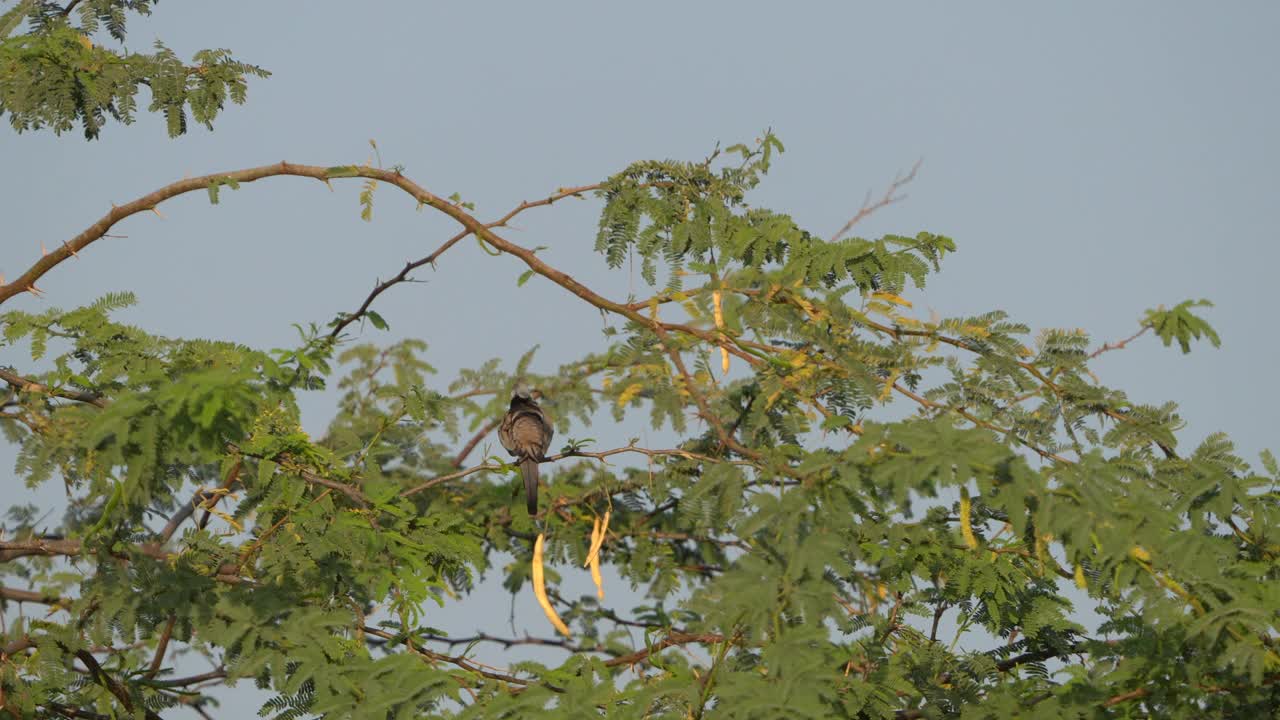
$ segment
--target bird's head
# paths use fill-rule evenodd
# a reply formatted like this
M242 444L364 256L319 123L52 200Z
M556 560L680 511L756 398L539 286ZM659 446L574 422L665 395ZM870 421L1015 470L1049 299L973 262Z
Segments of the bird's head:
M532 400L534 396L528 385L524 380L521 380L516 383L513 393L513 399Z

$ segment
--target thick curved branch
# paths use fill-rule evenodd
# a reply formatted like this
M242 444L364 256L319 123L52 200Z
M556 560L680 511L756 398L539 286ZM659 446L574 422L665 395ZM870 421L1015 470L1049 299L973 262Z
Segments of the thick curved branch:
M67 601L60 596L50 593L45 593L6 587L0 587L0 599L18 602L25 602L57 606L64 605Z
M21 392L40 394L86 403L101 408L106 406L106 400L97 394L63 389L53 388L20 375L8 369L0 368L0 379Z
M359 177L381 181L400 188L421 204L430 206L457 221L468 234L473 234L496 249L519 258L531 269L598 308L627 318L642 325L692 335L712 345L719 345L715 334L679 323L664 323L646 317L627 306L605 298L568 275L539 259L532 250L510 242L456 204L434 194L398 172L365 166L323 167L283 162L276 164L184 179L170 184L126 204L117 206L84 231L45 255L11 283L0 286L0 304L23 292L39 293L36 282L55 267L106 235L113 226L133 215L153 211L160 204L176 196L231 182L245 183L276 176L306 177L327 183L332 179ZM728 350L753 366L762 360L729 345ZM561 192L564 197L572 195L576 189L571 188ZM532 207L544 201L527 204Z
M36 538L36 539L12 541L0 541L0 562L7 562L14 559L29 556L75 556L81 554L81 545L80 540L56 538Z
M229 182L244 183L275 176L309 177L326 183L333 178L356 177L378 180L398 187L424 205L428 205L457 221L465 229L427 258L433 258L466 235L473 234L496 249L519 258L531 269L598 308L627 318L656 332L671 331L695 337L711 345L723 346L753 367L763 361L733 344L722 344L715 334L683 324L662 322L642 315L636 307L615 302L596 293L571 277L539 259L532 250L508 241L492 231L522 210L584 192L597 186L592 185L566 189L541 201L523 203L502 219L488 224L482 223L459 206L430 192L398 172L363 166L322 167L281 162L277 164L180 180L112 210L80 234L47 254L11 283L0 286L0 304L22 292L37 292L36 281L59 264L102 237L117 223L135 214L154 210L157 205L175 196ZM904 329L864 320L865 326L898 338L904 336L924 337L974 352L981 352L965 341L943 336L935 331ZM364 314L375 297L395 282L389 281L375 289L356 313L348 317L336 328L339 332L346 322ZM1017 360L1018 365L1051 389L1057 389L1057 385L1032 364ZM1124 413L1106 408L1103 413L1117 421L1132 422ZM895 181L886 197L892 197L894 189L914 177L912 173ZM1161 450L1174 458L1172 449L1161 444ZM412 268L407 266L402 272L404 279Z

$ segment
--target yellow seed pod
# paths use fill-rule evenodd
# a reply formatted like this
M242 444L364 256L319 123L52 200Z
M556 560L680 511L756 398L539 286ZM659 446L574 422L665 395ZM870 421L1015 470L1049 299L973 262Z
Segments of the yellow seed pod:
M912 307L912 303L894 294L886 292L877 292L872 293L871 297L891 303L909 308Z
M540 533L535 542L532 563L532 579L534 592L537 600L547 618L558 631L567 637L571 636L569 630L550 603L546 594L543 561L543 552L544 536Z
M593 519L593 525L586 561L585 559L583 567L588 567L591 562L591 558L595 551L596 547L597 538L599 534L600 520L598 517Z
M961 528L961 532L966 545L971 549L976 549L978 546L978 542L972 528L971 521L971 503L967 489L962 488L959 506L959 512Z
M719 329L723 329L724 325L722 299L722 292L718 290L712 292L715 328ZM728 374L730 361L728 349L721 345L720 348L722 372Z
M605 596L603 587L602 578L600 571L600 567L599 552L591 555L590 570L593 582L596 586L598 599L603 600Z
M591 543L589 547L587 560L583 566L589 566L592 556L597 556L604 541L610 520L611 512L607 510L604 515L602 520L598 518L594 521L593 526Z

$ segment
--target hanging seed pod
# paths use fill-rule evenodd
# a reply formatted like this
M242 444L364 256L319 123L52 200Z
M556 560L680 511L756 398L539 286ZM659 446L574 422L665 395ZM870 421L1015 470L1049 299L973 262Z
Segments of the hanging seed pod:
M599 556L607 531L610 518L610 511L606 511L603 520L596 518L593 524L591 543L585 565L590 567L592 579L597 589L598 599L604 600L604 593L602 579L599 568Z
M534 592L539 604L547 618L558 631L567 637L571 636L569 630L550 603L546 595L543 561L543 552L544 536L540 532L535 543L532 562L532 577Z
M722 302L722 292L718 290L712 292L715 325L717 329L723 329L724 325ZM730 362L728 349L721 344L720 348L722 372L727 374Z

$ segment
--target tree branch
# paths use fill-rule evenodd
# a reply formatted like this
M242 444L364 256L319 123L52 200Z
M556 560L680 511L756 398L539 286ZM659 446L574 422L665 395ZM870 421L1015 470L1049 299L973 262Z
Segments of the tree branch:
M145 675L146 678L153 679L158 673L162 666L163 662L176 622L176 615L171 613L166 623L156 647L152 660Z
M83 554L83 546L80 540L59 538L39 538L30 540L10 541L0 541L0 563L28 556L79 556ZM169 561L178 557L178 553L167 552L159 543L147 542L130 546L131 549L144 556L160 561ZM210 576L219 582L235 585L251 582L234 574L235 564L224 564L217 568L217 574ZM130 558L127 552L117 552L111 556L123 559Z
M437 635L424 635L419 637L431 641L446 644L451 648L456 645L469 645L480 642L488 642L502 645L504 649L516 646L526 646L531 645L538 646L557 647L572 652L605 652L604 647L587 647L574 644L564 639L527 636L523 638L507 638L490 635L486 633L478 633L472 636L455 638Z
M899 173L887 188L883 196L872 204L869 190L862 205L855 215L849 220L830 238L830 242L835 242L856 225L877 210L905 199L907 195L897 195L898 191L904 186L913 181L923 161L921 157L912 167L909 173L904 176Z
M68 601L59 595L5 587L0 587L0 599L18 602L25 602L57 606L65 605Z
M97 394L63 389L55 389L22 376L8 369L0 368L0 380L4 381L19 391L37 394L42 394L89 404L102 408L106 406L106 400ZM1 291L8 286L0 286Z
M181 687L214 680L226 679L227 674L225 669L220 668L215 670L200 674L186 677L160 680L148 680L146 684L156 687Z
M1042 448L1026 440L1012 430L1003 428L978 418L963 408L938 404L903 387L899 383L894 383L892 389L924 407L941 411L954 412L977 426L985 428L1002 435L1012 438L1022 445L1035 452L1043 458L1069 465L1075 464L1072 461Z
M443 662L452 664L469 672L486 678L500 681L519 686L527 686L534 683L534 681L519 678L509 674L486 669L468 658L461 656L449 656L422 648L418 648L394 634L374 627L364 626L362 631L368 635L380 638L389 642L401 640L410 651L428 661L435 662ZM563 689L550 685L545 686L557 692L563 692Z
M710 633L694 634L673 631L669 633L659 642L642 650L605 661L605 665L609 667L626 666L634 665L645 661L652 655L672 646L694 643L707 644L724 642L726 638L722 635Z
M433 265L441 255L458 242L472 234L472 229L464 229L450 238L432 253L418 260L409 262L392 278L375 286L355 312L344 316L335 324L328 337L332 340L336 340L342 331L353 322L365 316L378 296L395 285L409 281L409 274L414 270L428 264ZM570 197L580 197L584 193L601 188L601 183L570 188L562 188L552 195L537 201L524 201L497 221L488 223L483 227L490 229L505 227L510 220L525 210L536 207L550 205L562 199ZM461 460L456 465L461 466Z
M134 712L134 703L126 688L116 680L106 673L93 655L86 650L78 650L74 654L86 667L95 681L112 693L131 714ZM148 720L160 720L160 716L149 710L143 708L144 717Z
M232 181L246 183L274 176L307 177L327 183L331 179L359 177L381 181L400 188L421 204L430 206L455 220L470 234L475 235L499 251L515 256L533 270L599 309L623 316L643 325L691 335L713 345L720 345L714 334L684 324L664 323L645 317L637 311L603 297L565 273L545 263L531 250L508 241L454 203L435 195L398 172L365 166L323 167L283 162L276 164L184 179L165 186L124 205L117 206L75 237L49 252L11 283L0 286L0 304L23 292L39 292L35 283L55 267L107 234L112 227L128 217L153 210L161 203L176 196ZM753 366L763 361L729 344L728 350ZM572 195L576 189L570 188L560 194L565 197ZM526 205L548 204L555 200L549 199Z
M643 454L651 457L672 456L705 462L751 465L751 463L742 461L733 461L708 456L677 449L663 450L648 449L635 446L626 446L599 452L590 452L578 450L572 450L545 457L541 462L553 462L568 458L577 457L603 459L617 454L629 452ZM500 470L505 466L488 462L459 471L439 476L401 492L401 497L408 497L446 482L462 478L486 470Z
M0 661L35 646L34 640L28 635L24 635L9 642L0 649Z
M14 559L29 556L75 556L81 554L81 545L80 540L56 538L39 538L30 540L8 541L0 541L0 562L7 562Z
M206 509L205 516L201 519L200 527L204 528L207 523L211 508L215 505L224 493L212 493L201 488L196 491L190 502L183 505L178 510L170 519L160 533L161 542L168 542L182 523L193 514L196 508L212 500L212 504ZM238 457L219 488L224 491L229 490L239 478L242 462Z
M1103 353L1110 351L1122 349L1129 343L1137 339L1153 328L1151 325L1143 325L1139 330L1127 337L1119 341L1112 343L1106 343L1089 355L1090 359L1096 358Z

